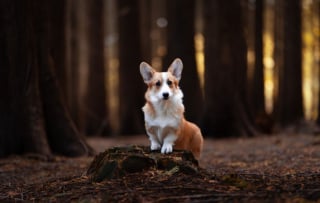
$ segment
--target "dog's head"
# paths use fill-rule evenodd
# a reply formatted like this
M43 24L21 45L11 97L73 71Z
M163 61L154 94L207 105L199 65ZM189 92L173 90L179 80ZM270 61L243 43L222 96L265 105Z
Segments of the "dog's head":
M155 102L160 101L164 101L169 100L176 94L181 92L179 88L179 82L181 78L181 75L183 67L182 61L178 58L176 58L169 67L167 72L158 72L153 69L150 65L143 61L140 65L140 72L142 76L144 81L148 86L148 90L147 92L150 100Z

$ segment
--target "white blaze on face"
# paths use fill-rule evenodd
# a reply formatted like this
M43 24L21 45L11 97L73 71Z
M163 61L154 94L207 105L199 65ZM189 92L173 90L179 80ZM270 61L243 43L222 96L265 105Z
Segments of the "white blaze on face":
M168 82L168 74L167 72L163 72L162 74L161 72L162 82L158 97L164 99L164 95L167 94L168 94L168 97L169 99L172 95L172 91L170 87L167 82Z

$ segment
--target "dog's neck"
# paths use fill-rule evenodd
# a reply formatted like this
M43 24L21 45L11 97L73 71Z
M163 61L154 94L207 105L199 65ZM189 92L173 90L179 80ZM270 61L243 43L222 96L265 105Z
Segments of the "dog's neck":
M174 115L178 115L183 113L184 111L184 106L182 102L177 103L179 102L167 101L162 101L152 105L154 105L154 107L156 115L169 116Z
M179 93L175 95L171 98L167 100L161 100L156 102L152 102L151 104L154 110L155 115L153 116L174 116L174 117L178 116L182 116L184 112L184 106L182 100L183 96L182 92L180 93L179 91Z

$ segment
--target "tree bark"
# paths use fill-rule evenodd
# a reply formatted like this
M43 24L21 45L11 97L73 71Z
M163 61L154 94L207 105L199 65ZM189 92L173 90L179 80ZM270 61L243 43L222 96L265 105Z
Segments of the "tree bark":
M79 84L78 86L79 80L79 58L78 60L80 46L77 38L79 30L79 25L77 17L77 12L79 9L79 2L77 5L76 0L66 0L66 18L65 20L66 26L65 25L66 32L66 76L65 77L66 81L61 83L66 85L65 88L66 101L70 114L76 125L78 129L80 125L79 118L81 114L81 110L82 110L79 106L78 102L79 98ZM62 70L57 70L58 75L59 79L63 80L60 76Z
M250 83L249 81L249 97L250 109L254 118L254 123L255 121L256 126L261 132L266 133L271 133L272 129L272 120L270 115L267 115L265 108L264 82L263 52L263 10L264 12L263 0L257 0L255 3L254 17L253 24L253 31L252 35L254 43L254 47L253 47L255 55L253 71L251 79L249 76Z
M175 58L181 58L183 62L184 66L183 71L183 76L181 81L180 86L183 91L184 95L184 103L186 110L185 114L187 119L199 124L200 119L202 112L203 101L203 97L200 85L199 74L198 76L195 54L195 44L194 40L195 34L195 0L177 0L173 1L169 0L167 1L168 21L168 27L167 31L168 35L167 40L167 54L164 60L164 64L163 71L167 71L168 66L170 65Z
M52 152L70 156L75 156L88 154L92 151L75 129L59 95L57 84L51 68L54 68L54 60L50 52L51 49L49 35L51 29L55 29L49 21L49 12L52 7L49 3L40 1L36 2L16 1L1 1L1 19L5 32L1 34L0 44L4 45L4 51L2 51L0 58L3 75L1 77L8 78L0 82L8 89L4 91L6 98L1 98L0 117L0 130L1 143L0 152L0 156L6 156L10 154L29 153L37 153L48 155ZM8 118L3 116L10 114Z
M139 4L140 10L139 15L140 23L139 25L140 28L141 54L144 61L151 62L152 58L152 43L151 36L150 36L152 31L151 30L151 7L152 1L148 0L139 0Z
M35 18L32 11L35 5L31 3L22 2L19 4L16 2L2 1L1 10L4 32L2 35L1 40L4 45L4 51L1 60L3 64L1 66L6 75L2 75L7 79L4 80L7 94L7 98L3 98L1 103L5 114L0 113L1 118L6 126L0 127L2 140L1 145L0 155L3 156L14 153L23 153L27 152L38 153L49 155L49 146L45 138L45 134L41 96L39 88L39 75L38 64L36 58L38 53L35 50L36 45L34 36L35 28L32 24ZM8 114L12 114L7 118L2 116L6 116Z
M141 52L139 21L139 8L138 0L123 0L116 2L118 3L119 23L119 68L120 78L119 85L120 127L119 134L133 134L145 132L144 128L143 115L141 109L144 103L144 92L146 88L140 75L139 70L139 65L142 61Z
M263 0L256 0L255 19L255 64L253 78L253 87L252 91L253 93L252 97L253 101L252 104L253 109L252 110L256 117L259 114L265 114L264 90L264 82L263 61Z
M213 136L225 136L254 135L257 133L250 115L247 100L247 76L246 72L247 66L246 56L247 52L246 44L244 36L241 12L241 6L239 1L234 0L226 2L222 0L213 1L207 0L205 4L205 57L205 111L202 129L206 135Z
M89 12L88 17L90 17L88 37L89 45L89 61L88 84L85 100L85 119L84 123L85 127L85 133L88 135L106 135L110 131L107 108L108 105L106 87L106 73L104 63L104 36L103 23L104 25L103 16L103 0L98 0L96 1L89 2L88 9L89 7Z
M276 122L282 127L286 127L295 124L303 118L302 89L302 58L301 53L302 48L301 31L301 4L300 0L289 1L287 0L277 1L278 7L277 13L282 13L283 20L280 15L277 19L280 23L277 30L276 47L276 53L281 53L277 56L278 72L279 82L277 98L275 106Z

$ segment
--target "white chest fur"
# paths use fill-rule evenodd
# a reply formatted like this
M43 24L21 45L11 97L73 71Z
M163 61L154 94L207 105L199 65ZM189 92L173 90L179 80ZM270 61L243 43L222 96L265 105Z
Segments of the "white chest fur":
M156 127L163 128L167 127L178 128L178 125L179 127L181 121L182 115L176 114L172 112L157 112L155 116L151 116L151 115L145 112L145 121L148 127Z
M175 137L175 133L180 126L182 121L184 109L182 102L182 97L176 100L166 101L162 101L157 103L153 103L153 111L152 113L148 110L147 103L143 108L146 127L147 132L149 136L155 138L161 145L164 139L169 135Z

